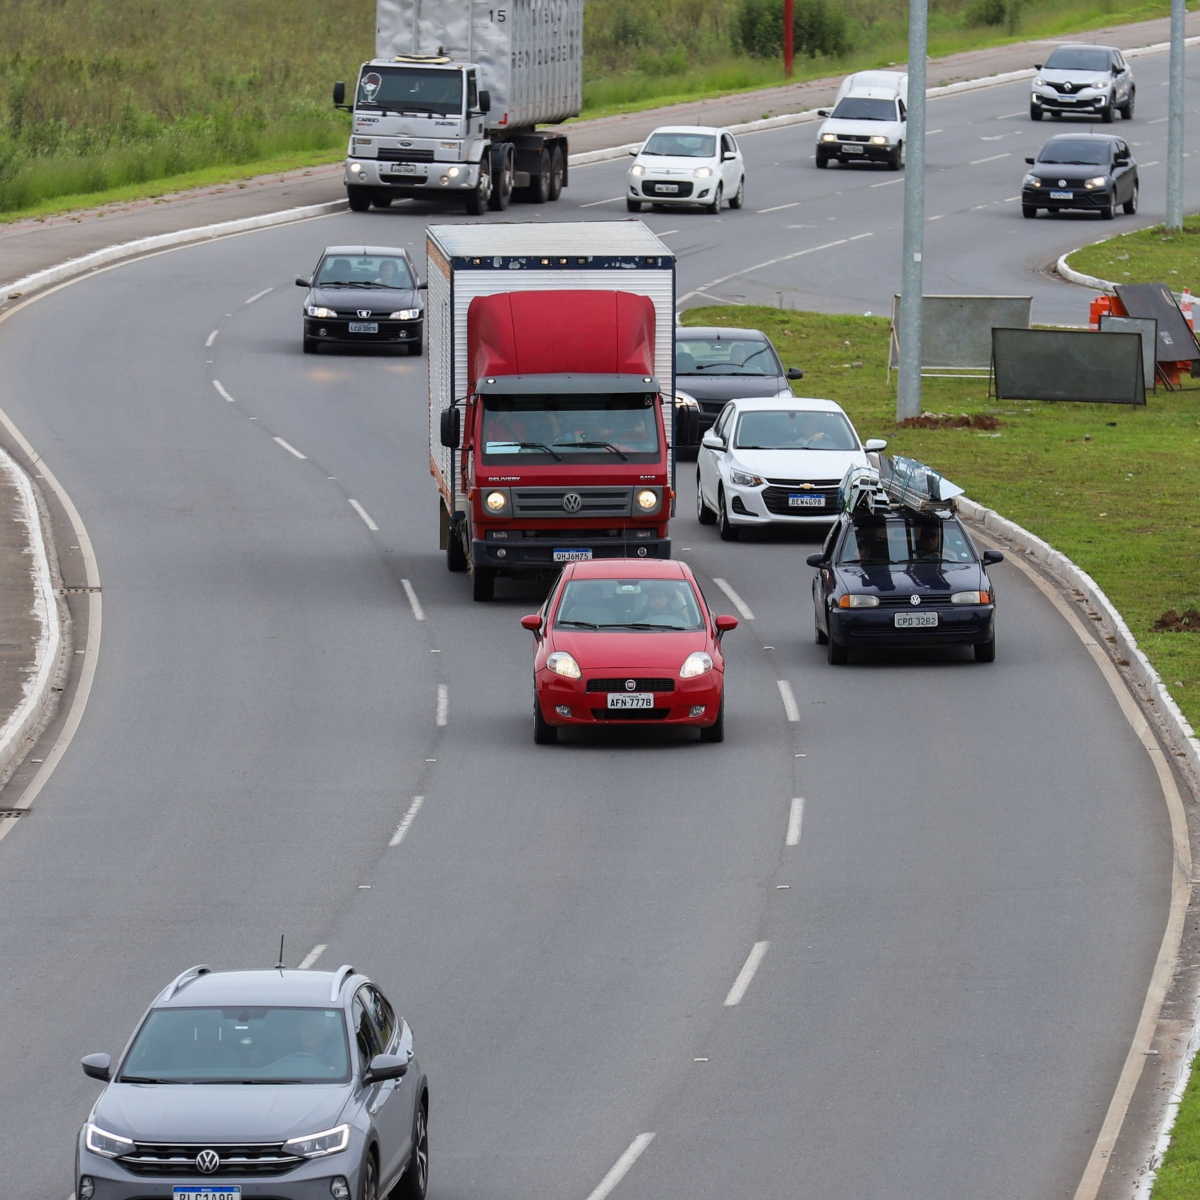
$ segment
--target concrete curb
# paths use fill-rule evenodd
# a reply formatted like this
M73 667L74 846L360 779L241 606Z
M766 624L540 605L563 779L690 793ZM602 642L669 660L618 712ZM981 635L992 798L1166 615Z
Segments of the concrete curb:
M14 519L24 524L28 531L34 596L33 612L39 622L40 628L31 671L25 683L21 702L0 727L0 780L4 780L25 751L24 741L41 719L49 700L63 644L63 630L39 511L31 482L25 473L4 450L0 448L0 470L15 486L20 497L20 511Z
M1161 678L1137 644L1129 628L1115 607L1091 577L1068 558L1040 538L998 514L964 497L959 497L956 502L965 517L1012 544L1016 549L1044 567L1075 594L1097 617L1101 633L1110 638L1119 658L1127 661L1125 669L1153 710L1174 754L1185 763L1193 777L1200 777L1200 741L1163 684Z

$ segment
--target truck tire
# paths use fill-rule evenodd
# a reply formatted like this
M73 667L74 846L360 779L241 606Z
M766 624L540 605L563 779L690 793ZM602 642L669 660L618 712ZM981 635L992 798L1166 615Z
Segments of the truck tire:
M480 164L479 177L476 187L466 196L465 209L467 215L480 216L488 210L492 188L492 178L489 158L485 155Z
M371 189L355 185L346 185L347 199L350 209L355 212L367 212L371 205Z
M545 721L535 691L534 704L534 738L535 744L541 745L556 744L558 739L558 729Z
M526 192L526 198L530 203L541 204L548 202L550 197L552 174L552 155L544 148L539 155L537 173L531 176L531 180Z
M557 201L561 194L564 184L566 172L566 161L564 149L561 145L555 145L551 154L551 178L549 198L551 202Z
M509 205L513 190L513 176L514 170L512 148L506 143L494 148L492 152L492 163L493 185L488 207L494 211L505 211Z
M446 561L447 569L453 573L462 573L468 570L468 562L462 539L458 530L450 526L446 508L444 501L440 503L440 511L439 516L442 523L442 529L446 531Z
M494 599L495 569L471 564L472 597L475 602L488 602Z
M371 201L374 206L378 208L389 208L393 201L394 196L383 191L375 191L371 197Z

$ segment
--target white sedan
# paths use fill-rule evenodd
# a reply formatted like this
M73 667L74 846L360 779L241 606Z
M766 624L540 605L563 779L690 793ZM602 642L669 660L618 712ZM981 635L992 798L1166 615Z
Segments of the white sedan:
M717 214L726 200L731 208L740 209L744 202L744 161L735 140L729 130L697 126L668 126L655 130L641 148L631 151L635 159L629 170L626 201L629 212L639 212L643 204L704 206L709 213Z
M830 399L796 398L746 398L729 401L701 444L697 461L697 515L701 524L717 524L722 540L734 540L742 527L827 524L837 517L839 484L849 467L869 465L866 452L883 450L888 443L880 438L862 442L845 412Z

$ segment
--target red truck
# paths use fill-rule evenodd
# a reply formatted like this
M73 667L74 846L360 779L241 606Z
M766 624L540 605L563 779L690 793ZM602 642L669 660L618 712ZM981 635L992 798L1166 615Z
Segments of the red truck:
M673 403L664 406L663 396L673 397L674 260L669 250L639 222L432 227L428 232L430 428L430 467L440 489L440 540L450 570L470 572L474 600L491 600L498 574L551 576L566 562L615 557L670 558L669 519L674 501Z

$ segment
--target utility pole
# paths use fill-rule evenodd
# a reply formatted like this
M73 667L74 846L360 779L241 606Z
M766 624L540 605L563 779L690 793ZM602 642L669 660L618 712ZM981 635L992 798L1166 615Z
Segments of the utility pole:
M783 36L785 77L789 78L793 77L794 63L794 0L784 0L784 27Z
M906 166L904 204L903 251L900 309L897 421L919 416L921 411L921 368L923 268L926 102L927 0L910 0L910 18L908 72L908 102L905 139Z
M1170 36L1168 132L1166 202L1166 228L1170 231L1181 231L1183 220L1184 91L1184 55L1186 0L1172 0Z

